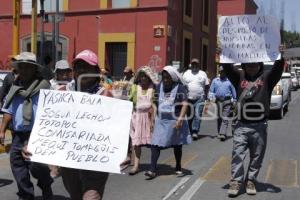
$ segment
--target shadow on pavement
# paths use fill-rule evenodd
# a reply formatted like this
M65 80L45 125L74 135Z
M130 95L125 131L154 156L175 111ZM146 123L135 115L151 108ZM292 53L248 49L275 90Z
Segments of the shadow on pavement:
M216 138L216 135L212 135L208 134L204 135L205 134L199 134L198 137L197 141L198 140L199 140L203 138L207 138L206 137L213 139Z
M53 198L53 200L70 200L72 199L62 196L58 195L54 195ZM40 196L38 197L36 197L35 200L42 200L44 199Z
M282 191L281 188L280 188L269 183L259 183L261 182L257 183L257 191L259 192L263 192L276 193L280 193Z
M13 180L5 179L0 179L0 187L5 187L3 186L9 185L13 183Z

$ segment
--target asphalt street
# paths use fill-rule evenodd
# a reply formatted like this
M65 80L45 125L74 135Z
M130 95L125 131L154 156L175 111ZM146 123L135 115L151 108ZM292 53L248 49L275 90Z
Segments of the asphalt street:
M130 176L126 173L130 168L127 169L123 175L118 175L114 174L110 175L105 191L103 200L203 200L224 200L229 199L226 194L230 177L230 167L232 143L232 138L230 137L224 142L220 142L216 137L217 130L215 121L203 121L200 133L201 138L190 145L184 147L182 163L184 170L184 175L179 177L175 175L174 166L175 163L172 149L162 151L159 161L159 176L152 180L147 180L143 172L149 168L150 156L150 149L144 148L142 153L141 172L134 176ZM300 158L300 125L299 121L300 117L300 90L293 93L293 97L288 111L282 120L273 119L269 121L268 134L268 145L264 163L259 176L258 193L256 196L248 196L243 189L241 194L234 199L243 200L293 200L300 199L299 181L299 170L298 166ZM11 173L7 154L0 154L0 200L13 200L17 199L16 195L17 187ZM68 195L63 186L61 178L58 178L53 185L53 190L55 194L55 200L68 199ZM36 191L37 199L41 199L41 192L36 186Z

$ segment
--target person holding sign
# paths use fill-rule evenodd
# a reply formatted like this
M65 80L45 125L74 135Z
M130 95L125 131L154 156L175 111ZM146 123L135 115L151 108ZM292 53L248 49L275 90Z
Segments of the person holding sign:
M150 67L146 66L145 67L141 67L138 71L136 75L135 81L137 84L132 86L130 97L130 99L134 104L135 109L134 110L132 118L132 122L130 135L133 147L135 157L134 160L134 165L128 175L135 175L139 170L139 165L141 153L141 145L147 145L151 144L152 134L154 119L154 113L155 115L153 102L154 92L154 86L158 84L158 81L153 71Z
M273 70L264 70L264 65L262 62L242 63L242 70L237 69L231 64L222 64L227 76L234 86L236 88L238 100L238 106L237 123L234 131L233 140L232 162L231 171L232 176L229 184L228 195L234 197L238 195L242 184L245 182L247 195L256 195L256 187L257 179L263 160L265 153L267 141L267 131L271 94L274 87L281 77L283 70L285 61L282 57L280 60L276 60L272 69ZM247 153L247 149L249 149L250 155L250 161L248 171L244 173L244 161Z
M186 119L186 115L188 103L187 96L187 91L183 83L182 77L174 67L170 66L163 67L162 76L162 81L157 87L157 93L159 98L156 100L157 110L157 115L155 121L152 139L151 154L151 167L149 171L145 172L145 176L149 177L149 179L154 179L157 175L157 162L159 158L161 150L172 147L174 148L174 153L176 162L176 166L175 171L177 175L182 175L181 161L182 153L182 145L191 143L191 135L190 135L188 123Z
M18 77L15 81L6 97L5 104L2 110L4 113L3 119L0 130L0 133L4 133L10 121L12 121L12 128L14 133L10 153L10 161L12 172L17 183L19 199L34 200L34 186L30 179L30 171L32 176L38 180L38 186L42 189L43 200L48 200L53 199L53 195L51 187L53 180L50 176L50 172L47 165L32 162L28 161L29 157L28 153L26 150L27 145L33 126L36 112L40 89L50 89L50 82L42 78L41 73L43 67L36 62L36 55L29 52L22 52L21 54L15 57L16 60L11 64L18 70Z
M108 178L108 173L104 172L100 172L67 168L62 168L61 173L63 180L64 185L69 193L72 200L98 200L102 199L103 194L106 182ZM100 84L100 69L98 65L98 58L95 53L90 50L84 50L77 55L73 61L73 68L75 84L75 91L79 91L84 92L91 94L97 94L112 97L111 93L104 88Z

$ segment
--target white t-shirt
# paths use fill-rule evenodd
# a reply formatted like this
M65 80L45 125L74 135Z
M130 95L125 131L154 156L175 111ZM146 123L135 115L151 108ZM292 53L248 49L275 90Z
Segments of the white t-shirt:
M191 100L197 99L204 96L205 94L205 86L208 85L209 85L209 81L207 75L204 71L200 70L199 71L199 72L194 74L189 68L183 75L183 79L185 82L188 88L188 99L193 99Z

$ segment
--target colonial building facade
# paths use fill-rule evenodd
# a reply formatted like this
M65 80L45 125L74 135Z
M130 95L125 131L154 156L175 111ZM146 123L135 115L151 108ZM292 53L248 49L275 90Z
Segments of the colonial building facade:
M180 61L181 67L186 69L192 57L200 60L202 68L211 75L215 74L215 58L217 23L217 0L87 0L78 0L74 1L68 0L60 0L59 8L62 17L59 26L59 44L57 48L59 52L59 59L63 58L71 61L75 54L84 49L90 49L97 53L99 57L100 67L110 70L113 76L120 76L125 66L130 66L135 70L141 66L149 65L159 71L163 66L174 63L173 61ZM12 54L12 20L13 6L11 1L4 0L0 0L0 41L1 45L0 58L0 67L5 69L8 57ZM22 0L22 6L20 29L20 51L30 51L31 41L31 0ZM44 56L51 56L53 32L53 25L50 17L54 15L56 5L54 0L45 0L45 10L47 14L48 21L44 24L45 29L44 33L45 37L44 50ZM41 24L38 20L38 49L37 53L39 57L40 39Z

